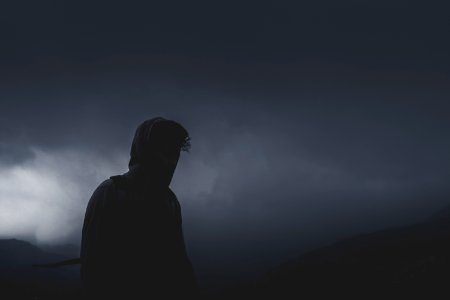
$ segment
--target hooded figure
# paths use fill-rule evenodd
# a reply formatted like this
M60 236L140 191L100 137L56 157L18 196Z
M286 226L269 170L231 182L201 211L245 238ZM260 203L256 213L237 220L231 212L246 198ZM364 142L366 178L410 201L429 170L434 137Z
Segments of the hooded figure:
M190 146L188 132L179 123L161 118L155 118L146 121L137 128L131 148L131 157L129 163L129 171L124 174L111 177L99 185L90 198L86 211L82 234L81 255L81 276L84 290L88 299L170 299L181 296L186 297L192 296L196 291L196 285L193 270L187 255L183 237L180 205L175 195L169 187L181 152Z

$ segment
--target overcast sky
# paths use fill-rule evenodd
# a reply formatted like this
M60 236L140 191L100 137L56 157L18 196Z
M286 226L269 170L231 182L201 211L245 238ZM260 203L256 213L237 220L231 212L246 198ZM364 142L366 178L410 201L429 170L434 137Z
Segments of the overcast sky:
M161 116L180 121L192 135L191 153L183 153L172 186L182 204L186 241L197 272L213 281L260 270L313 248L353 234L419 221L435 210L450 204L450 140L448 136L450 125L450 52L448 7L424 7L410 1L369 2L329 1L305 5L276 1L206 3L195 5L185 0L158 5L128 2L11 1L0 8L0 212L0 236L22 238L38 243L79 243L86 203L96 186L109 176L126 172L130 145L136 126L146 119Z

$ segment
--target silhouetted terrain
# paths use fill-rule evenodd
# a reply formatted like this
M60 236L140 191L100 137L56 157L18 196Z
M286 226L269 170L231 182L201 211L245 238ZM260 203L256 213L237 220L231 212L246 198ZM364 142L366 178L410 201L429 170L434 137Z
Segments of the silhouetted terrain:
M339 241L329 246L309 252L274 269L263 278L245 286L208 296L207 299L256 299L260 298L283 299L327 299L331 297L343 297L354 299L405 299L412 298L435 299L449 297L450 291L447 287L450 277L450 207L438 212L426 221L413 225L366 234ZM1 299L76 299L80 298L78 266L54 269L31 268L31 264L53 262L70 257L45 252L29 243L13 239L0 240L0 279ZM76 247L71 245L52 248L63 253L75 252Z
M361 235L351 238L339 241L329 246L309 252L292 261L288 261L253 284L234 289L221 297L228 299L237 298L257 299L261 297L273 299L327 299L341 297L356 299L407 299L411 298L432 299L448 299L450 292L448 285L450 281L450 207L437 213L423 223Z
M63 267L54 269L42 268L34 268L32 264L41 264L54 262L66 259L68 257L43 251L30 243L14 239L5 239L0 241L0 299L74 299L79 296L79 275L77 266L71 267Z
M49 245L39 246L40 249L44 251L49 253L53 253L64 256L64 257L71 258L79 257L80 253L80 246L79 246L72 244L59 244L57 245Z

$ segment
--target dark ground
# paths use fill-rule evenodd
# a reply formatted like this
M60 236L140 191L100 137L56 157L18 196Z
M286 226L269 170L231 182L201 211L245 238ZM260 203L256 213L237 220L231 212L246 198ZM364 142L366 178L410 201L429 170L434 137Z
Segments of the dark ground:
M450 280L450 207L438 212L423 222L400 228L394 228L362 235L339 241L329 246L309 252L270 271L263 277L237 287L204 295L206 299L256 299L260 298L283 299L327 299L331 297L342 297L354 299L377 299L412 298L435 299L448 298L450 294L448 287ZM78 266L67 266L53 269L33 268L32 264L59 261L74 253L73 246L58 247L54 248L48 247L44 251L30 243L14 239L0 240L0 289L4 299L81 299ZM49 251L61 253L55 255Z

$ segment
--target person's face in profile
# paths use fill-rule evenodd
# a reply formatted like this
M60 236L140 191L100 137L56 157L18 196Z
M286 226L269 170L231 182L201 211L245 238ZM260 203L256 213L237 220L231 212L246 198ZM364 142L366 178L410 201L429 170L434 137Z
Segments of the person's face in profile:
M168 168L175 170L177 164L180 157L180 148L172 145L167 145L169 146L163 146L160 153L161 157L161 158L164 162L164 164L168 166Z
M176 146L172 143L160 143L152 153L155 161L154 165L159 169L160 174L165 181L170 182L177 166L178 161L180 157L180 153L181 149L179 146Z
M171 124L162 122L157 124L152 128L150 139L151 145L150 149L151 153L150 158L153 166L164 180L166 182L170 182L175 171L180 155L185 138Z

